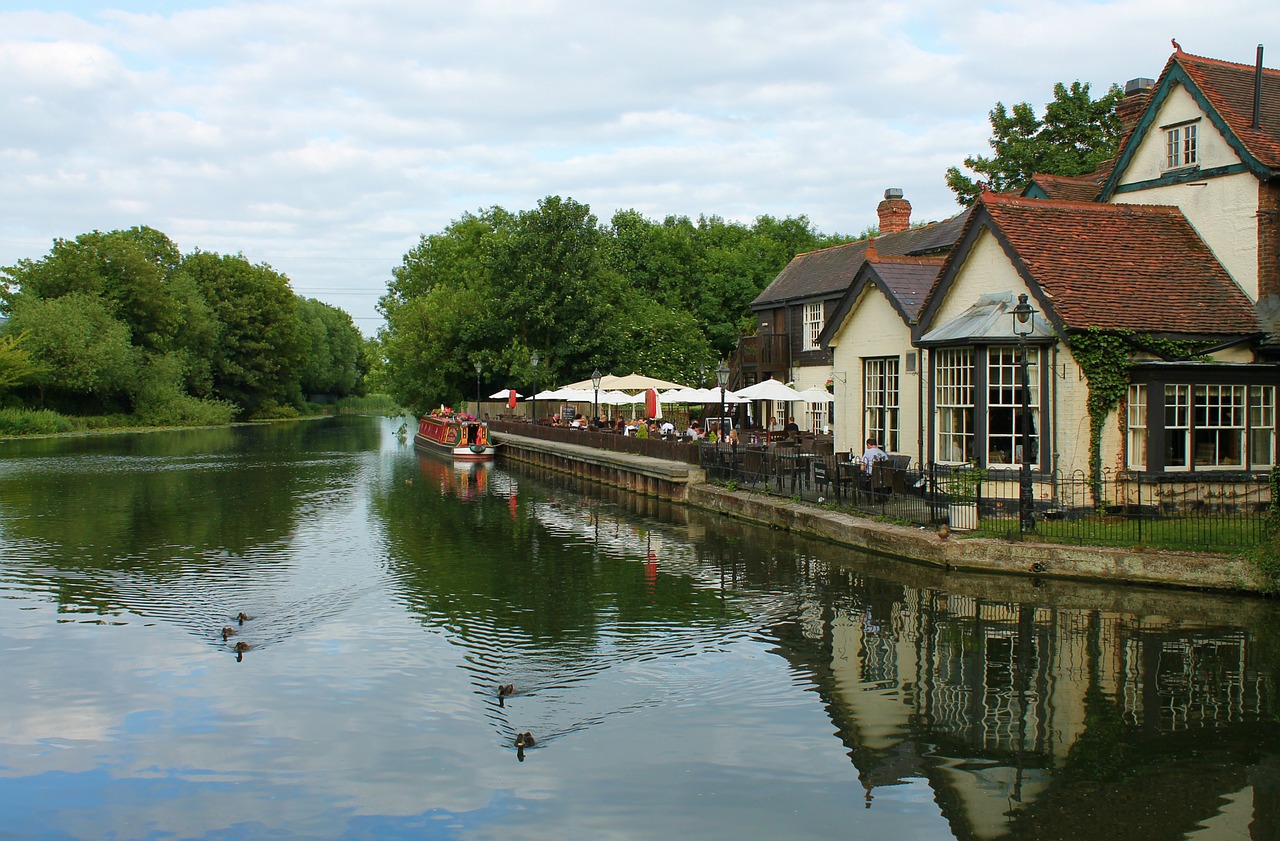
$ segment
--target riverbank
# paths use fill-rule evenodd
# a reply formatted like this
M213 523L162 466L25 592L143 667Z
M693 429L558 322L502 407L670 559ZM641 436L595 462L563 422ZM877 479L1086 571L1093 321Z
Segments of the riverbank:
M686 464L563 443L503 434L495 437L507 445L498 454L616 487L704 509L726 516L821 539L844 546L946 570L1016 575L1034 579L1065 579L1208 590L1265 593L1273 587L1253 562L1244 557L1215 553L1155 550L1143 547L1121 548L979 538L943 537L930 529L896 525L784 497L728 488L707 483L703 472Z

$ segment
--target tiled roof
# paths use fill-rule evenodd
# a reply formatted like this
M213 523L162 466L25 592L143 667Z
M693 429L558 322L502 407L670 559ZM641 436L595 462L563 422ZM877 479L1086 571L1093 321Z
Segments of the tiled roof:
M869 240L856 242L796 255L750 305L756 309L787 301L818 297L829 297L847 290L864 263ZM944 253L955 243L971 211L967 209L951 219L880 236L875 241L875 247L881 256L915 256Z
M869 267L880 279L884 288L895 298L899 308L912 322L918 318L928 292L945 262L942 257L926 258L882 256Z
M1031 182L1023 193L1035 186L1039 188L1049 200L1081 201L1094 201L1098 199L1102 186L1110 174L1113 161L1109 161L1103 168L1086 175L1069 177L1038 173L1032 176Z
M1162 78L1170 72L1175 64L1181 67L1252 155L1262 164L1274 171L1280 171L1280 70L1263 68L1260 127L1254 130L1252 123L1256 69L1254 65L1241 64L1198 56L1179 51L1172 55L1162 73Z
M1146 332L1218 335L1249 335L1259 330L1251 301L1232 279L1176 206L1119 205L1010 198L986 193L980 198L972 224L990 223L996 236L1014 251L1015 265L1021 267L1065 328L1131 329ZM951 263L963 257L959 249L949 259Z

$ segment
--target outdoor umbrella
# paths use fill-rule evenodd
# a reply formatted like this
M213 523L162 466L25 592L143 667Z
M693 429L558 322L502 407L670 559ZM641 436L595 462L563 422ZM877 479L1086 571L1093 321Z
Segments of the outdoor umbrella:
M774 379L770 378L751 386L736 391L737 397L755 400L794 402L802 399L797 391Z
M489 399L496 400L509 400L512 393L517 399L525 397L514 390L516 389L504 389L491 395Z
M825 388L815 386L798 393L798 399L810 403L833 403L834 399L833 395L827 392Z
M601 389L618 390L641 390L650 388L665 389L687 387L681 384L633 373L626 376L607 375L602 377L600 385ZM571 384L567 387L573 388L589 389L593 387L593 381L589 379Z

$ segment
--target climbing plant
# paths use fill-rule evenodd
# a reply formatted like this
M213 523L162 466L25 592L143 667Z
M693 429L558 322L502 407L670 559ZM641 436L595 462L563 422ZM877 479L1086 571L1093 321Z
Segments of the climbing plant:
M1095 499L1099 499L1102 468L1101 459L1101 439L1109 413L1118 407L1127 394L1134 352L1149 352L1165 360L1197 358L1206 345L1202 343L1162 338L1127 330L1105 330L1089 328L1064 338L1083 373L1088 386L1087 408L1090 422L1089 457L1089 480Z

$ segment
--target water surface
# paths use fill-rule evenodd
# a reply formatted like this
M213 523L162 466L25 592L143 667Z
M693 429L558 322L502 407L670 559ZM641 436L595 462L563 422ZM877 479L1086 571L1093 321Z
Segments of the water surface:
M503 464L462 468L419 454L393 434L400 421L351 417L262 427L0 443L0 839L435 839L904 838L1251 839L1280 834L1280 765L1275 716L1276 606L1261 599L958 575L882 559ZM521 731L537 740L527 752L513 746ZM500 700L494 688L509 682L517 694Z

